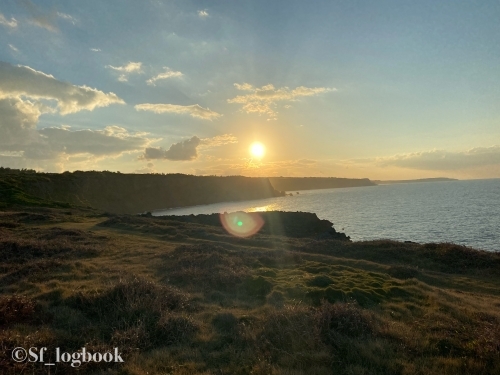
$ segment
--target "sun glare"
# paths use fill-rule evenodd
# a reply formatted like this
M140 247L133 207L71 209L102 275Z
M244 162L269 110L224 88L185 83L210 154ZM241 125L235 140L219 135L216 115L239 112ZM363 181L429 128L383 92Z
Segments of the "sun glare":
M256 142L252 144L250 148L250 151L253 156L257 158L261 158L263 157L265 153L265 149L263 144L259 142Z

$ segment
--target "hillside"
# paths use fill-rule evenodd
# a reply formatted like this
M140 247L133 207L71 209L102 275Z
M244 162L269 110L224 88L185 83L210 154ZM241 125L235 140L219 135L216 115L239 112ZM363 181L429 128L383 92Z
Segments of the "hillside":
M148 374L321 375L337 374L384 375L500 374L500 255L449 244L420 244L386 241L352 242L336 235L330 223L320 220L312 214L268 212L263 220L283 223L290 231L275 231L273 224L248 239L230 236L212 215L184 217L161 217L103 214L96 211L71 208L15 208L0 210L0 374L71 374L144 375ZM46 359L54 359L55 347L72 354L85 346L87 353L105 352L118 348L125 363L61 363L49 368L40 363L15 362L11 357L15 347L47 347ZM303 220L302 233L295 233Z
M319 189L340 188L351 187L372 186L376 185L375 183L366 178L362 179L354 179L330 177L326 178L320 177L270 177L269 180L275 189L281 191L285 191L308 190Z
M126 174L107 172L66 172L61 174L51 173L40 173L3 170L0 174L0 200L5 202L26 201L32 205L43 206L45 202L50 201L68 205L89 206L98 209L115 213L137 213L159 209L207 204L228 201L248 200L275 197L283 194L274 189L267 178L253 178L238 176L223 177L209 176L198 176L178 174Z

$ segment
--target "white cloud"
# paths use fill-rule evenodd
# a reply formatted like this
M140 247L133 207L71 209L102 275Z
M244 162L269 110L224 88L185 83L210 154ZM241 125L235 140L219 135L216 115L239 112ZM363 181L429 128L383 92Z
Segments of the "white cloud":
M240 84L236 83L233 85L237 88L236 89L243 91L251 91L253 90L253 86L247 83Z
M90 51L95 52L101 52L101 49L97 48L90 48Z
M178 78L183 76L183 73L179 71L174 71L167 67L164 67L164 72L157 75L151 78L146 81L148 85L152 85L154 86L156 81L165 79L174 78Z
M8 44L9 48L13 51L17 53L20 51L13 45L11 44Z
M232 99L228 99L228 103L242 104L242 110L247 113L251 113L266 114L273 117L277 114L273 108L276 107L276 103L280 101L293 101L301 97L313 96L337 90L334 88L328 88L322 87L310 88L302 86L292 89L285 87L277 89L271 84L266 85L259 88L255 88L251 85L247 83L240 84L236 83L234 85L239 91L249 91L250 93L243 95L239 95Z
M177 143L172 144L168 150L163 149L162 147L154 148L146 148L144 153L141 158L146 160L157 159L165 159L175 161L182 161L193 160L197 158L197 148L200 143L200 139L196 135L191 138Z
M16 28L17 26L17 20L13 18L12 17L9 21L1 12L0 15L0 25L2 25L11 28Z
M73 17L72 16L61 12L58 12L56 13L58 17L72 23L74 25L76 24L77 20Z
M105 93L99 90L84 86L78 86L57 80L51 75L38 71L26 66L14 66L0 61L0 99L9 98L20 98L25 97L36 100L45 99L57 101L57 110L63 115L77 112L83 110L93 110L98 107L103 107L113 104L124 104L123 100L113 93ZM55 110L45 106L44 112Z
M123 82L127 82L128 80L128 76L131 74L139 74L143 73L142 68L142 63L140 62L129 62L129 63L123 66L118 66L116 67L111 65L107 65L106 67L112 69L121 73L118 79L119 81Z
M209 17L209 14L207 10L206 9L204 10L198 10L198 12L197 12L199 17L201 18L205 18Z
M142 63L140 62L129 62L129 63L123 66L119 66L117 67L109 65L107 67L117 71L129 73L138 73L142 72L141 69Z
M202 119L207 120L211 120L217 118L221 116L221 114L202 107L197 104L193 105L184 106L180 105L168 104L155 104L146 103L142 104L135 105L136 110L150 111L158 114L163 113L188 114L193 117Z

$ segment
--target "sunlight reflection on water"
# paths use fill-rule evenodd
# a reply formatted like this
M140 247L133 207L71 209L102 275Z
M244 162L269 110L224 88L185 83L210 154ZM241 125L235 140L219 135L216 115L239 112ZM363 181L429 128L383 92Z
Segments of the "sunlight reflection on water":
M451 242L488 250L500 250L500 179L493 180L480 180L384 185L364 187L300 191L298 195L249 201L229 202L157 211L153 212L154 216L167 215L207 214L239 211L258 212L275 210L313 212L320 218L332 221L338 231L343 231L355 241L385 238L404 241L409 240L417 242Z

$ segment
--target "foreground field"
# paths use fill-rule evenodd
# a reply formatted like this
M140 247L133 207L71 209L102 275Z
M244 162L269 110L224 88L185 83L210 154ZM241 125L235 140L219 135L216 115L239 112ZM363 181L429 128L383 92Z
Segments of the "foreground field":
M483 252L448 244L416 244L387 241L351 242L314 236L298 238L264 232L247 239L231 237L220 225L209 225L163 218L105 215L89 210L39 208L14 210L5 208L0 214L0 373L51 374L229 374L500 374L500 254ZM17 363L11 357L14 347L47 347L52 359L55 347L70 353L85 347L89 352L107 352L118 346L125 363L86 363L77 368L63 362L51 367L38 363Z

